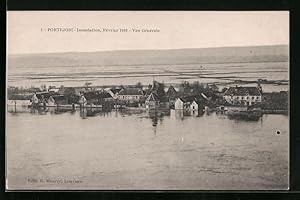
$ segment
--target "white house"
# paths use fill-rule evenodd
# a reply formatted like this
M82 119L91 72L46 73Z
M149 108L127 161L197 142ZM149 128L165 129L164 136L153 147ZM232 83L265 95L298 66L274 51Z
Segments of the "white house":
M175 110L186 110L190 109L191 104L198 99L201 98L200 95L195 95L193 96L188 96L177 98L175 102Z
M197 111L199 107L199 106L198 102L194 100L191 104L190 106L190 110L193 111Z
M177 98L175 102L175 110L188 110L195 111L201 109L203 109L206 104L207 106L209 102L209 98L207 98L207 96L202 93L199 95L188 96Z
M175 102L175 110L183 110L188 108L190 103L191 102L187 102L185 101L181 98L177 98L177 100Z
M261 90L257 87L241 87L235 86L237 87L231 87L225 92L223 97L226 101L227 102L232 105L240 105L249 106L253 105L262 101L262 95Z

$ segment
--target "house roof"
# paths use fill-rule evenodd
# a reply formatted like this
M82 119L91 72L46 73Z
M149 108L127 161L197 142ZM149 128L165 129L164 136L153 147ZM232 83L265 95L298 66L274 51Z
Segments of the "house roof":
M151 93L146 100L147 101L160 101L160 98L158 97L159 96L154 93Z
M119 95L142 95L144 94L142 89L138 88L124 88L126 89L122 89L119 93Z
M109 93L104 91L105 92L99 91L90 91L92 92L87 92L83 94L84 96L87 100L96 99L112 98L112 97Z
M191 102L198 99L199 97L200 99L200 95L191 95L193 96L188 96L180 97L180 99L184 102Z
M194 101L198 103L200 102L204 102L209 101L201 95L194 95L190 96L180 97L180 99L184 102L188 102L192 103Z
M51 97L56 101L65 100L65 97L62 95L55 95Z
M173 86L172 85L168 88L167 93L167 95L170 95L177 94L177 92Z
M59 93L51 91L47 92L49 91L46 91L42 92L37 92L36 95L37 98L40 99L41 99L43 95L44 98L49 98L49 97L54 95L58 95Z
M121 91L123 89L121 88L111 88L110 90L113 94L117 94L116 93Z
M207 102L203 100L193 100L192 103L195 102L199 105L202 105Z
M254 96L260 96L261 94L261 93L257 87L230 87L224 94L224 96L249 96L247 95Z

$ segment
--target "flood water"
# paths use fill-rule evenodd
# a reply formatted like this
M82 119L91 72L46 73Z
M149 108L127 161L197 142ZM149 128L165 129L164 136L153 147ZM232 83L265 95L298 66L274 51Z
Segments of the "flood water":
M169 190L177 189L192 190L204 190L241 189L245 190L278 189L288 189L289 173L289 121L287 115L264 115L260 118L253 121L230 119L225 115L212 113L186 115L179 111L161 113L141 111L114 111L110 112L57 110L54 108L40 111L19 107L8 107L6 136L7 152L7 168L8 188L13 189L90 189Z
M39 87L43 84L60 87L61 85L68 86L82 86L87 82L91 82L93 86L112 85L120 85L135 84L139 82L146 85L152 83L153 79L162 82L170 84L178 84L185 80L191 83L198 81L202 83L215 83L221 88L231 82L236 80L255 81L260 78L271 80L289 80L289 62L263 62L259 63L231 63L209 64L180 64L158 65L138 65L122 66L118 65L102 66L95 65L91 66L78 65L66 66L61 66L55 71L52 65L48 66L44 63L42 64L47 66L31 65L26 65L22 62L17 65L10 64L8 68L8 86L34 86ZM282 90L288 90L289 85L263 84L263 88L265 92L278 92Z

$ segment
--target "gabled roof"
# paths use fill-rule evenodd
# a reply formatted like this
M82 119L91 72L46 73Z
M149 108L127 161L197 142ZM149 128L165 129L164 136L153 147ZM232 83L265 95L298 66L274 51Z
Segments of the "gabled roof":
M158 97L159 96L154 93L151 93L146 100L147 101L160 101L160 98Z
M202 100L196 100L192 101L192 103L195 102L199 105L203 105L202 104L207 102L203 100Z
M224 96L249 96L247 95L254 96L260 96L261 94L261 93L257 87L230 87L224 94Z
M122 89L119 93L119 95L142 95L144 94L142 89L138 88L124 88L126 89Z
M177 94L177 92L173 86L172 85L168 88L167 93L167 95L170 95Z
M180 99L184 102L188 102L192 103L194 101L198 102L196 103L203 102L207 102L208 100L201 95L194 95L190 96L187 96L178 98Z
M193 96L188 96L180 97L179 99L184 102L191 102L198 99L199 97L200 99L200 95L191 95Z
M114 94L115 94L121 91L123 89L121 88L111 88L110 91Z

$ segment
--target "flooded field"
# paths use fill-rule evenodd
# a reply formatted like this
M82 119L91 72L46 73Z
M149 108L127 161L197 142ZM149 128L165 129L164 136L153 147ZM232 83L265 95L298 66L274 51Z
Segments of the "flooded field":
M38 111L20 107L8 107L6 130L8 188L13 189L99 189L170 190L176 189L193 190L205 190L240 189L247 190L276 189L288 189L289 173L289 120L287 115L264 115L257 120L251 121L229 119L226 115L213 113L207 114L185 114L179 111L172 110L168 113L150 113L138 110L132 111L93 112L85 111L55 110L55 108Z
M53 85L58 87L62 85L67 86L83 86L85 82L91 82L94 86L111 85L120 85L135 84L139 82L146 84L152 83L153 79L158 81L173 84L181 83L183 80L191 82L198 81L204 83L216 83L220 87L229 86L231 82L236 80L251 81L255 81L260 78L262 79L282 81L283 80L289 80L289 62L266 62L264 63L234 63L212 64L184 64L178 65L174 64L166 65L112 65L108 66L90 65L86 65L59 66L59 70L54 70L56 66L43 66L9 65L8 72L8 86L36 86L38 87L42 84ZM265 92L270 92L284 90L288 90L288 85L280 85L262 84L263 88Z

